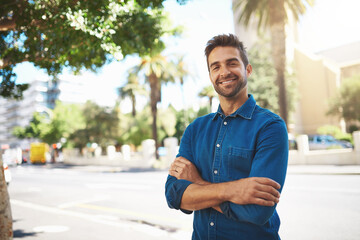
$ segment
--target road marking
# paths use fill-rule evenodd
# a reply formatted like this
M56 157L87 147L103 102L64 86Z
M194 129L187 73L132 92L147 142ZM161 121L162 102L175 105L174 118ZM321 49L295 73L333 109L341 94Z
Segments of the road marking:
M151 220L157 220L166 222L170 222L178 224L178 225L183 224L183 221L177 219L161 216L153 214L148 214L146 213L133 211L124 209L107 207L97 205L87 204L78 204L77 207L95 210L109 212L114 213L118 213L122 215L130 216L136 218L140 220L144 219Z
M95 197L90 199L86 199L74 201L69 202L65 203L63 203L57 206L59 208L68 208L79 205L79 204L83 204L93 202L102 201L110 199L110 196L100 196L102 197L95 196Z
M139 184L127 184L129 185L121 184L102 183L95 183L93 184L85 184L86 187L92 189L119 189L134 190L138 191L139 190L149 190L153 188L149 185Z
M36 232L42 233L46 232L49 233L53 233L64 232L69 230L69 227L65 226L57 225L48 225L44 226L40 226L33 228L33 231Z

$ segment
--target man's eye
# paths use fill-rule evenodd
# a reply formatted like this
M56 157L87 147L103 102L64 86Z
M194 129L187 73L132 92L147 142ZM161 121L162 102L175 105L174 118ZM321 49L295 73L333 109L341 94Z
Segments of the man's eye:
M216 70L220 68L218 66L214 66L212 69L212 70Z

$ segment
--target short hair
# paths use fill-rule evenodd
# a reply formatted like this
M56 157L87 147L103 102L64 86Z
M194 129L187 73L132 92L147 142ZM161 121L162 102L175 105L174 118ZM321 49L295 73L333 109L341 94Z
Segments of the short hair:
M221 34L223 35L219 35L215 36L208 41L206 45L205 52L206 59L207 63L208 71L210 71L209 66L208 58L213 49L220 46L222 47L226 47L228 46L233 47L239 50L241 59L244 64L245 68L249 63L247 53L243 44L235 35L231 34L225 35L227 34Z

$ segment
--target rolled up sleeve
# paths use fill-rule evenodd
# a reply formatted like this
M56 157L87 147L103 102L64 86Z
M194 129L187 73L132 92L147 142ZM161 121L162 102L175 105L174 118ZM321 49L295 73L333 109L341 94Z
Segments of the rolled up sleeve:
M288 158L288 136L285 124L280 118L279 120L268 123L260 132L258 136L258 144L255 155L253 159L252 166L249 177L266 177L278 182L281 186L280 193L284 185L287 168ZM274 213L276 205L272 207L269 207L251 204L247 205L240 205L229 202L223 202L220 207L224 214L229 218L238 221L250 222L257 225L263 225L271 218Z
M181 204L181 200L184 192L186 189L192 182L185 180L176 178L170 175L169 174L165 186L165 194L168 206L173 209L180 210L185 213L188 214L192 213L192 211L186 210L180 208ZM179 152L176 157L182 156L192 162L191 139L191 134L190 136L191 128L191 123L186 129L181 140Z
M174 177L170 175L168 175L168 176L165 187L165 193L168 206L173 209L180 210L185 213L189 214L193 212L191 211L185 210L180 208L181 204L181 200L184 192L186 189L192 182L185 180L179 180Z

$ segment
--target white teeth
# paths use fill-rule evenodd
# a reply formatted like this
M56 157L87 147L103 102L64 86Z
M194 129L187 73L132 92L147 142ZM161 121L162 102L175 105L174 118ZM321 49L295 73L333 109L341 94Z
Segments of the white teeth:
M234 80L230 80L228 81L222 82L222 84L226 84L232 82Z

